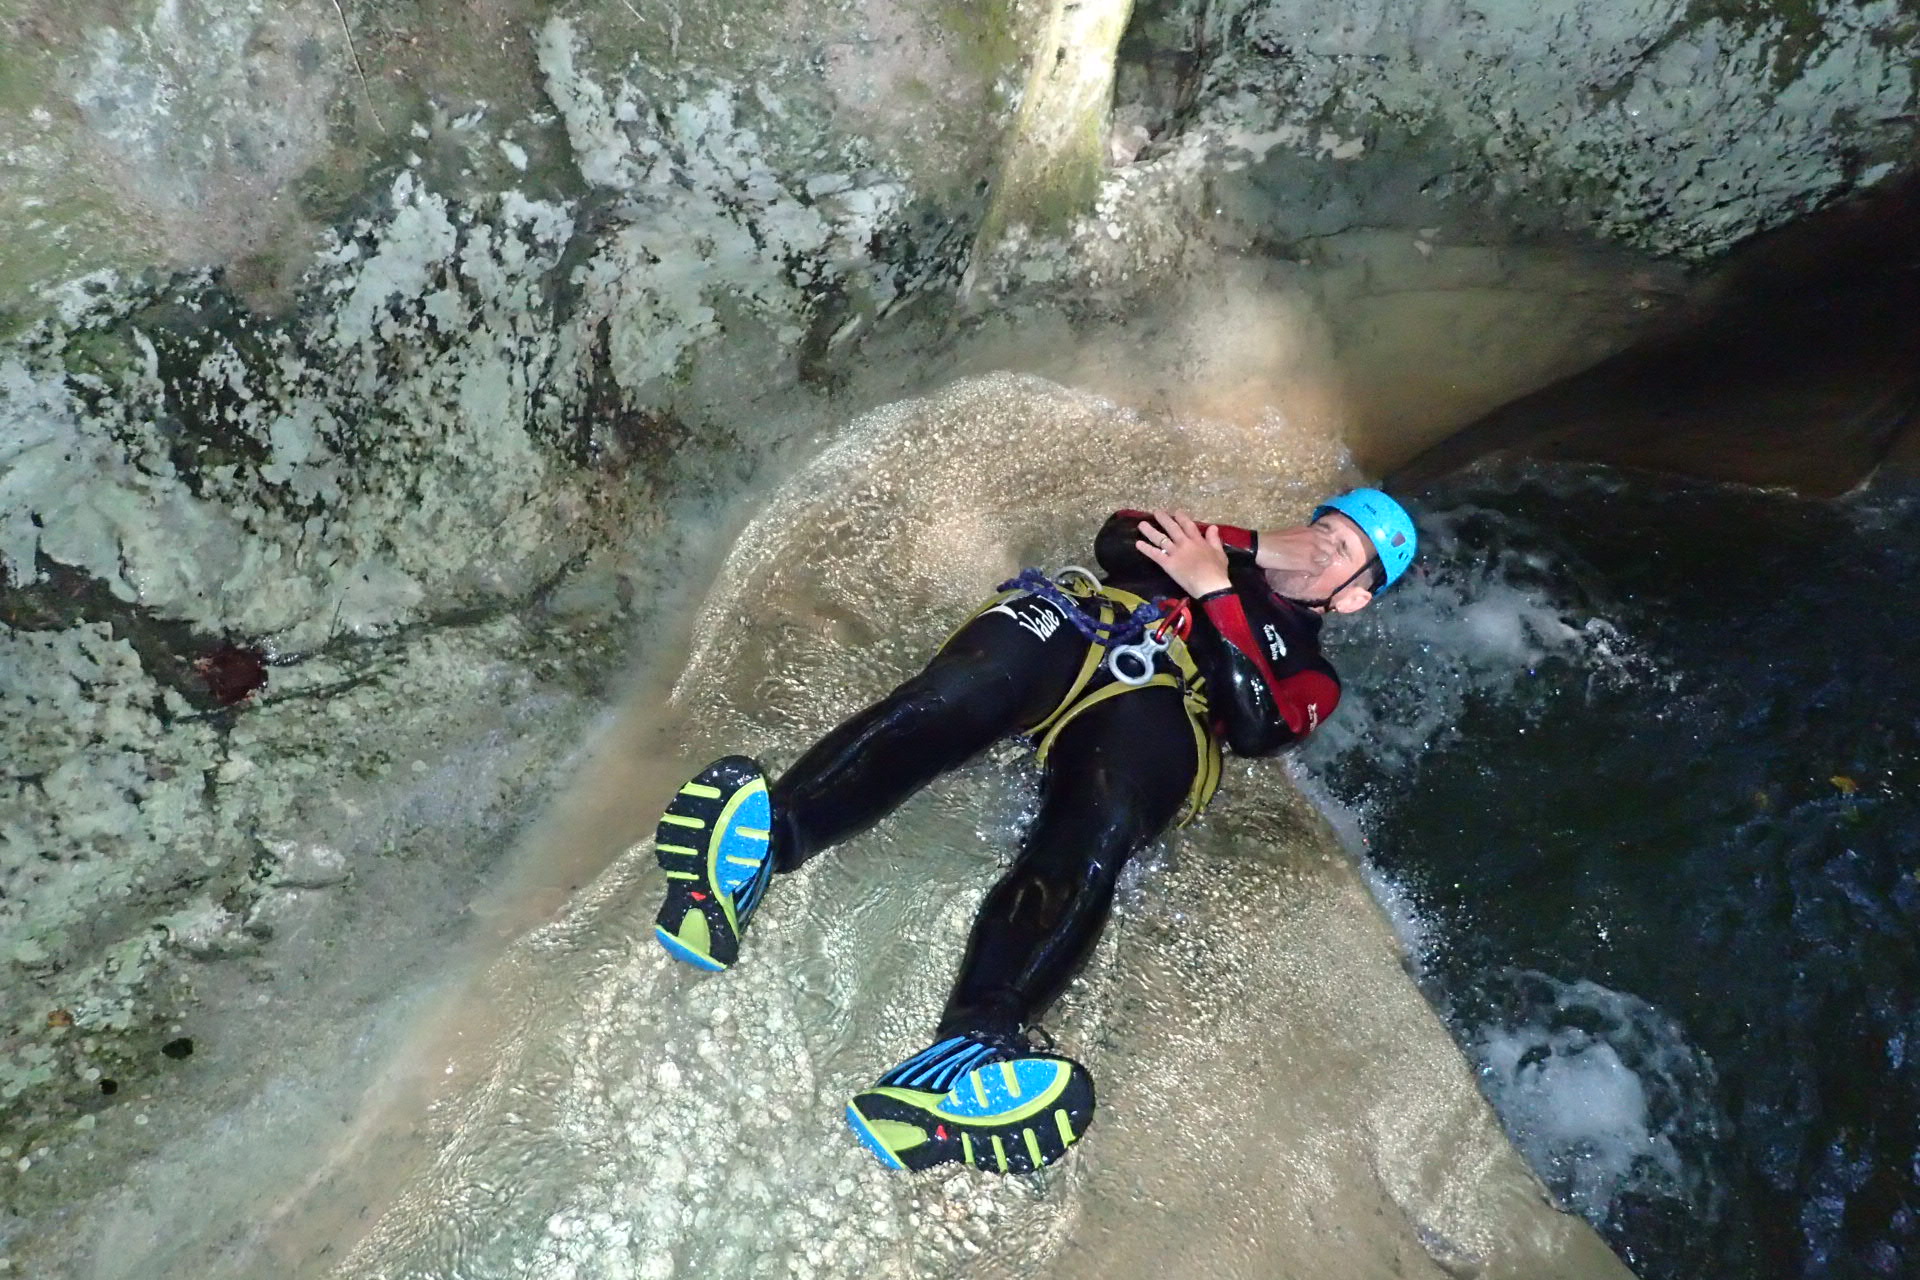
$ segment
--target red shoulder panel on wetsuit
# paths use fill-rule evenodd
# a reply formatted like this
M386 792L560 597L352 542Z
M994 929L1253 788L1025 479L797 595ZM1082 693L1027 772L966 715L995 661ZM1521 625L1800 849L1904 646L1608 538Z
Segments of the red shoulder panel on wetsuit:
M1310 667L1293 669L1282 677L1273 665L1289 655L1283 638L1275 632L1267 640L1278 650L1272 653L1255 633L1237 591L1224 590L1208 596L1200 602L1222 638L1252 661L1272 694L1277 710L1295 734L1305 736L1333 711L1340 697L1339 683L1324 672Z

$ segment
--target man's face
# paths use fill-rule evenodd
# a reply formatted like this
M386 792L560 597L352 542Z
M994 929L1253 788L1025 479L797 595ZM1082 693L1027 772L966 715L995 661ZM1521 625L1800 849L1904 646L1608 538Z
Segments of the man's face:
M1365 607L1374 597L1369 585L1374 579L1374 572L1360 572L1375 559L1375 550L1371 541L1355 522L1341 512L1329 512L1308 527L1318 539L1327 557L1327 563L1315 573L1269 571L1269 583L1281 594L1297 600L1316 601L1331 597L1327 607L1331 612L1350 613Z

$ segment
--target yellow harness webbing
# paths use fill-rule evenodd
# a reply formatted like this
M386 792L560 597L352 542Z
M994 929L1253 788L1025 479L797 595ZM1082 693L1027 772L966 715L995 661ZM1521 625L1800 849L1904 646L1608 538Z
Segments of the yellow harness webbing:
M1173 635L1163 655L1175 670L1155 672L1146 682L1135 686L1112 679L1089 692L1110 650L1102 644L1088 641L1086 654L1065 696L1055 709L1026 731L1036 742L1036 758L1044 765L1049 751L1068 723L1098 703L1146 687L1169 687L1180 689L1196 748L1198 765L1177 825L1186 825L1199 816L1217 789L1223 765L1220 744L1208 727L1205 681L1183 638ZM1114 587L1090 584L1076 577L1061 590L1083 602L1098 621L1109 623L1129 616L1147 600ZM1022 589L1002 593L979 608L948 637L948 642L967 624L1002 604L1030 594Z

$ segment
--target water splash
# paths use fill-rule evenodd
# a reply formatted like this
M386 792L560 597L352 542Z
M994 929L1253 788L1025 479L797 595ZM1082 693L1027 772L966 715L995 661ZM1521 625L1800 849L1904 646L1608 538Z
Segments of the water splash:
M1476 994L1474 1008L1454 1015L1476 1027L1467 1038L1482 1086L1528 1161L1564 1202L1594 1223L1605 1223L1625 1197L1664 1202L1709 1229L1717 1223L1722 1196L1711 1155L1728 1125L1716 1101L1717 1080L1711 1063L1674 1020L1638 998L1583 979L1567 982L1537 972L1512 970L1490 976Z
M1370 784L1412 771L1427 752L1446 743L1470 704L1493 702L1537 715L1546 705L1539 677L1574 672L1590 692L1661 681L1665 678L1619 620L1619 612L1561 539L1544 529L1487 506L1469 503L1420 510L1421 556L1413 575L1358 618L1328 630L1328 644L1345 682L1341 712L1303 748L1301 756L1316 772L1367 762ZM1364 788L1342 787L1342 801L1366 811Z
M1915 1161L1914 955L1920 895L1912 876L1915 786L1914 639L1910 602L1886 586L1912 577L1920 504L1893 488L1832 504L1578 469L1502 466L1463 478L1435 497L1435 528L1456 528L1429 579L1465 583L1467 599L1544 601L1580 638L1503 604L1520 627L1487 628L1448 601L1421 621L1431 649L1397 652L1395 632L1369 637L1342 669L1420 672L1433 688L1409 676L1404 715L1375 720L1385 766L1367 758L1365 741L1304 763L1325 768L1325 789L1359 815L1368 859L1429 930L1420 976L1463 1044L1487 1064L1486 1089L1540 1169L1650 1280L1907 1274L1920 1243ZM1446 594L1383 603L1420 615ZM1483 585L1465 551L1499 567ZM1407 741L1428 735L1443 749L1409 754Z

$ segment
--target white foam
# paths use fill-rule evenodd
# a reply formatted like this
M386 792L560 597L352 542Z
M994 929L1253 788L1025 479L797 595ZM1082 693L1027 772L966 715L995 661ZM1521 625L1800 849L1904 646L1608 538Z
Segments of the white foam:
M1469 1044L1484 1092L1528 1161L1569 1206L1597 1225L1606 1221L1622 1194L1677 1201L1705 1221L1714 1217L1716 1195L1708 1169L1713 1143L1726 1126L1713 1100L1713 1068L1676 1022L1642 1000L1586 980L1567 983L1531 971L1515 978L1519 998L1473 1033Z
M1556 663L1588 671L1590 683L1605 685L1662 678L1618 621L1603 614L1609 605L1587 598L1536 549L1541 535L1505 514L1466 504L1421 515L1421 566L1363 614L1329 623L1325 641L1344 682L1339 712L1304 747L1300 756L1317 772L1351 756L1369 758L1390 775L1405 773L1448 735L1472 699L1490 699L1532 710L1525 686L1542 667ZM1496 551L1479 550L1485 538L1472 532L1489 521L1494 524Z

